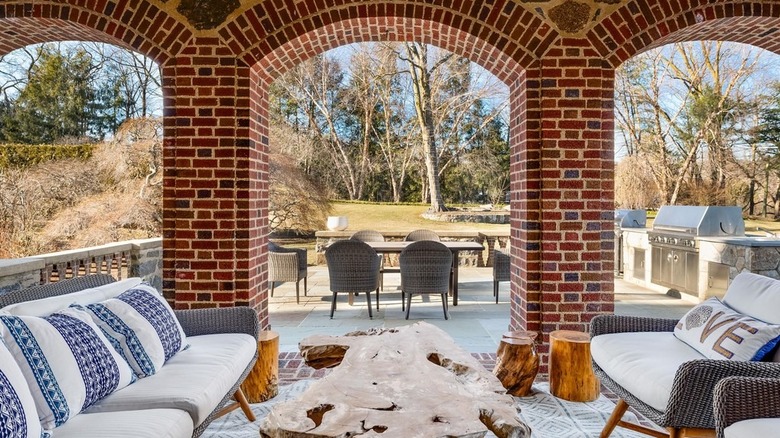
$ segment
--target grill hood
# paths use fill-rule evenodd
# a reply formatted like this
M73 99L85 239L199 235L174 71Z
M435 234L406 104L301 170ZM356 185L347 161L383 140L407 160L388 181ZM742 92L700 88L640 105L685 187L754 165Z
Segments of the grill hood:
M745 227L741 207L731 206L662 206L659 211L653 223L653 231L662 232L682 233L697 236L745 236Z
M645 209L617 209L615 212L615 217L614 222L617 228L642 228L646 227L647 214Z

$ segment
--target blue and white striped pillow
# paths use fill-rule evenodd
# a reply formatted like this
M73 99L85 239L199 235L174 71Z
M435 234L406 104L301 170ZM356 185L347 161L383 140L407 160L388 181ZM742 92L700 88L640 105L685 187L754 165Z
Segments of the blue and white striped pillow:
M27 438L38 438L49 437L48 433L44 433L38 418L34 400L23 374L15 360L2 341L0 341L0 437Z
M132 383L135 377L130 367L114 349L86 312L72 307L44 317L0 315L0 335L18 364L33 397L41 425L44 429L51 430L111 393Z
M120 346L119 350L139 377L146 377L154 374L174 355L188 346L186 342L186 335L167 301L150 285L143 283L126 291L114 298L85 306L101 329L113 340L112 344Z

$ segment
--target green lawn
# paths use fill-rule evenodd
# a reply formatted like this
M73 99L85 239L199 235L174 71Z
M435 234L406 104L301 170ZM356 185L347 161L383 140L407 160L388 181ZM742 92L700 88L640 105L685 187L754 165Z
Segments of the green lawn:
M435 231L496 231L509 230L509 225L466 223L457 223L434 221L422 218L421 214L427 210L428 205L402 205L358 203L345 203L333 202L330 216L346 216L348 220L348 226L347 230L354 231L365 229L371 229L379 231L401 231L406 232L422 228L431 229Z

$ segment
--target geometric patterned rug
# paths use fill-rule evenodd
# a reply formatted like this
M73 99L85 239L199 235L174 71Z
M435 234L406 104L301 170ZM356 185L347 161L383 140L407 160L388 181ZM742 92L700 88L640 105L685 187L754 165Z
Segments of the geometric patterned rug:
M534 395L527 397L515 398L520 409L520 419L531 427L533 438L585 438L598 437L607 420L615 407L614 403L602 395L596 400L592 402L571 402L552 396L549 392L549 384L546 382L533 384ZM617 426L610 436L612 438L646 438L647 436ZM622 420L634 423L638 422L636 415L627 411Z
M598 436L615 405L603 395L594 402L582 403L570 402L559 399L549 394L549 387L546 382L534 384L535 395L515 399L520 410L519 418L532 428L532 438L590 438ZM202 438L257 438L259 425L276 403L298 397L309 385L312 380L300 380L290 385L280 388L279 395L268 402L253 404L252 408L257 418L256 422L250 423L239 409L211 423ZM611 438L645 438L646 436L619 427L612 433ZM627 421L636 422L637 418L633 413L627 412L623 419ZM485 437L494 437L493 433L487 432Z

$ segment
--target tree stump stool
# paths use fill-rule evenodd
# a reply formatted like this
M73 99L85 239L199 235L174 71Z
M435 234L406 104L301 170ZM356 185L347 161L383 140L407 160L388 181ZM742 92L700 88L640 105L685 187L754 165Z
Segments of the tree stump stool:
M249 403L257 403L269 400L278 394L279 364L278 358L279 354L279 337L278 333L271 331L262 331L259 336L258 343L258 349L259 353L257 361L252 369L242 384L241 388L245 395Z
M497 361L493 373L501 382L507 393L516 396L525 396L530 395L532 385L538 372L539 364L539 357L536 350L537 332L514 331L504 333L497 351Z
M588 333L566 330L558 330L550 333L549 381L551 394L557 397L570 401L581 402L592 401L598 398L600 391L600 382L593 372L590 351L590 338Z

